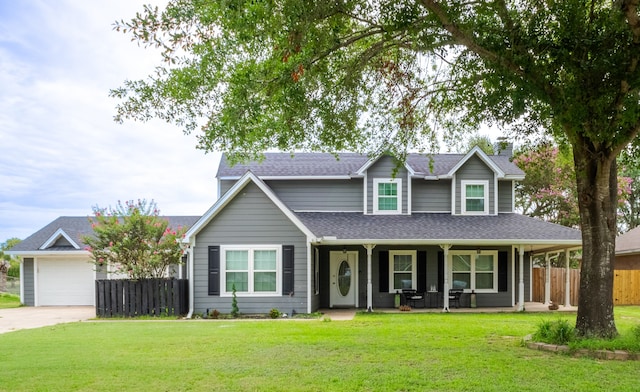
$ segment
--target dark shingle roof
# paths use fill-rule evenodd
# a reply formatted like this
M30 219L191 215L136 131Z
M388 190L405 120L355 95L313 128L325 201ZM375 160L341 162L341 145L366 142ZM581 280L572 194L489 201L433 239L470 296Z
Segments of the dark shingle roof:
M409 215L365 215L361 213L306 213L295 213L301 221L318 237L329 237L334 236L338 239L376 240L497 240L532 241L581 241L581 231L517 214L507 214L476 216L459 216L443 213L424 213Z
M88 217L59 217L44 227L14 246L10 252L19 252L38 251L40 247L45 244L60 228L75 242L83 249L85 245L82 240L82 237L94 233ZM169 227L189 227L195 223L200 217L198 216L164 216L169 222ZM45 250L50 251L75 250L75 248L66 246L62 247L55 246Z
M617 237L616 240L615 249L616 253L624 254L640 252L640 227L637 227Z
M348 176L354 174L370 160L369 156L355 153L340 153L336 156L328 153L296 153L292 156L288 153L266 153L264 160L230 166L224 153L219 166L217 177L222 178L227 177L236 178L242 176L246 171L250 170L259 177L271 176L278 177L297 176ZM466 155L462 154L436 154L431 156L422 154L410 154L407 158L407 165L416 172L429 176L445 175ZM522 171L505 156L490 155L489 157L506 175L525 175ZM433 172L429 169L432 162Z

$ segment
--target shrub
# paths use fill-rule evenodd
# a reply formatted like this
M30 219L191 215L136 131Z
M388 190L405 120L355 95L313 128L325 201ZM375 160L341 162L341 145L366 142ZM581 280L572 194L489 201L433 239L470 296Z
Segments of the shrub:
M214 309L209 312L208 317L212 319L218 319L220 315L220 312L216 309Z
M232 317L237 318L239 315L239 310L237 302L236 289L236 287L234 283L232 286L232 300L231 313L230 313Z
M575 335L574 328L567 319L559 319L555 321L544 320L538 325L537 329L533 335L533 340L552 344L565 345L574 340Z
M282 315L282 314L278 309L274 308L270 310L269 315L272 319L280 318Z

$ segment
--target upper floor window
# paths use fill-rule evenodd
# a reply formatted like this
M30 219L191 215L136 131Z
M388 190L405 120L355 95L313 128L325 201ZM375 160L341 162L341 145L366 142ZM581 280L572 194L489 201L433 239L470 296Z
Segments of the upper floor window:
M402 179L374 179L374 203L373 213L402 213Z
M462 214L488 214L489 209L488 186L488 181L461 181L461 206Z

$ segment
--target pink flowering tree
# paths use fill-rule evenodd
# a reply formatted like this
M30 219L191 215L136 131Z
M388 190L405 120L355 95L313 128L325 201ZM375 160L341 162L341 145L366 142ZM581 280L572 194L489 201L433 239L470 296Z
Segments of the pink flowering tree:
M578 228L580 221L578 206L576 181L574 167L570 152L561 151L558 147L550 143L543 143L521 151L515 155L513 162L525 172L526 178L517 185L515 193L515 204L517 208L527 215L566 226Z
M109 265L115 268L117 272L124 273L132 279L158 278L166 276L169 266L181 263L183 251L180 245L180 240L186 231L185 227L171 228L167 220L159 216L159 211L154 201L138 200L137 203L129 200L123 204L119 201L115 208L105 208L93 207L93 217L89 218L93 229L93 236L87 236L83 239L97 267Z
M562 149L550 142L543 142L537 145L522 149L513 157L513 162L525 172L526 178L517 185L515 193L515 206L524 214L569 227L579 228L580 221L575 172L571 151ZM632 185L632 180L629 176L634 167L640 174L640 169L634 166L635 160L629 159L629 163L620 166L620 172L617 179L618 187L617 191L619 216L633 215L633 206L640 208L635 201Z

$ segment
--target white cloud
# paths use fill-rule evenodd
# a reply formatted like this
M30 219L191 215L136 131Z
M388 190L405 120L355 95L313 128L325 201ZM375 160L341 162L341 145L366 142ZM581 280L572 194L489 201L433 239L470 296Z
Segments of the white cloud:
M129 121L123 125L113 123L116 101L108 97L109 89L118 87L126 79L145 78L161 60L156 52L140 48L125 35L111 30L116 19L129 19L147 3L122 0L106 2L76 0L50 2L40 1L0 2L0 38L0 131L0 241L13 236L24 238L60 215L89 215L93 205L108 206L119 200L143 198L155 199L164 215L201 215L215 200L216 193L214 177L219 154L208 154L195 149L196 138L185 136L175 127L156 121L143 124Z

